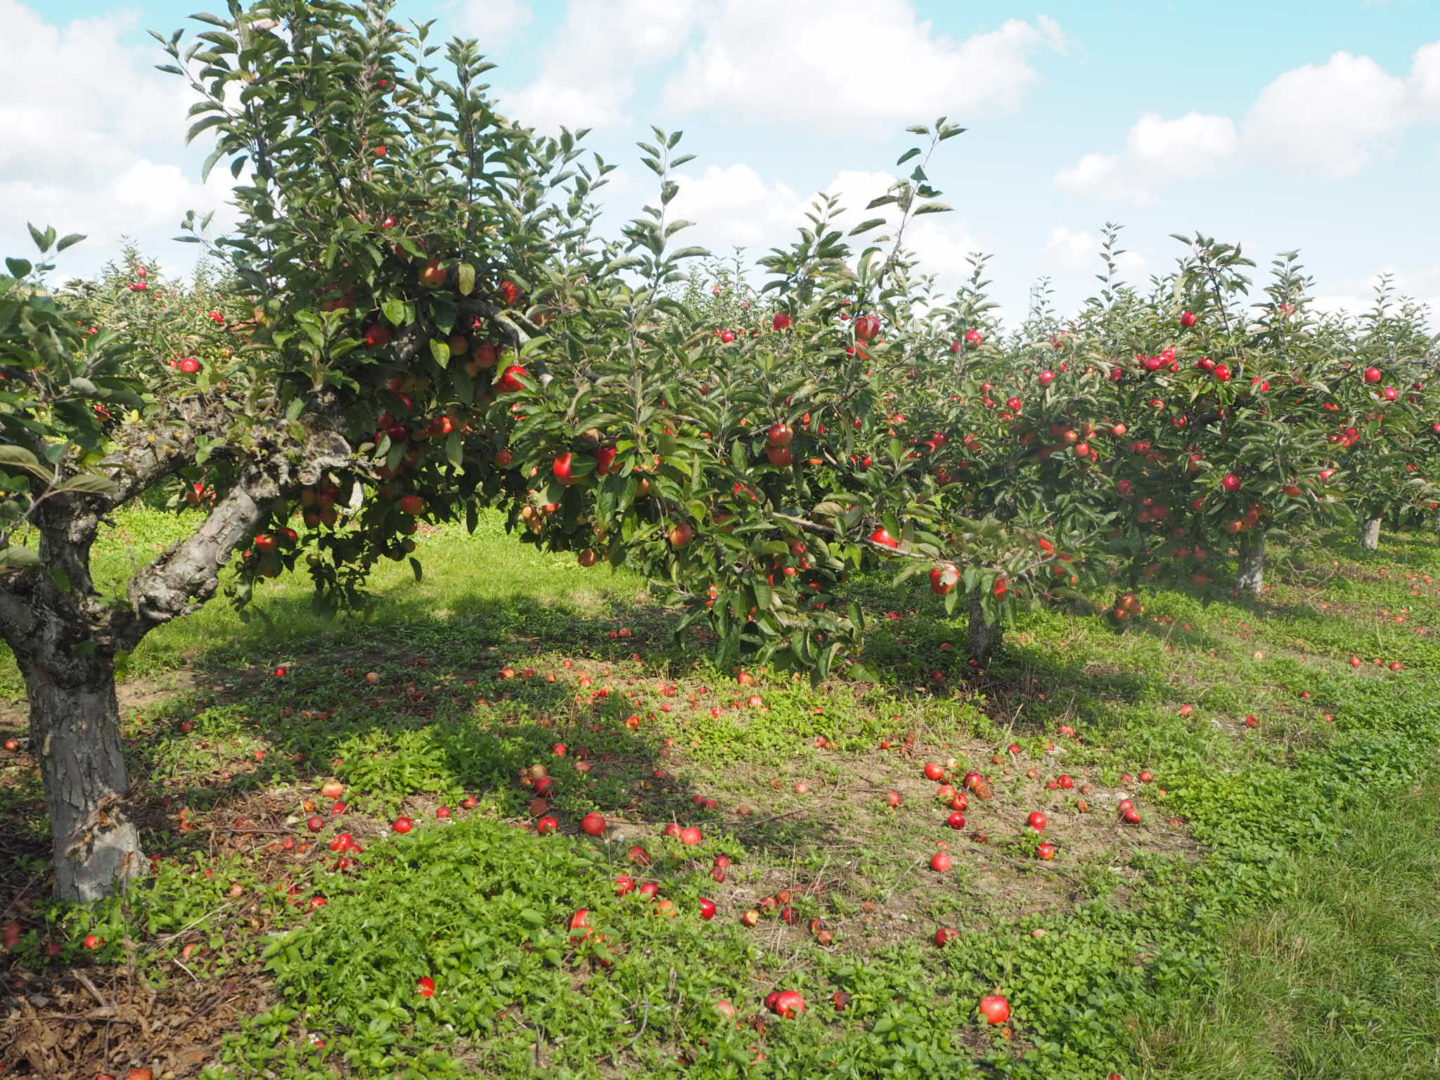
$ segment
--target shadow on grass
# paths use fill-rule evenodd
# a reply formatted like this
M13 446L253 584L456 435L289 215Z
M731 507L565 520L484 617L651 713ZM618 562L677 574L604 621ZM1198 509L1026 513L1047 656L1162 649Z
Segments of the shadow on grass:
M592 809L654 837L672 820L732 832L757 854L831 842L836 831L821 815L752 822L696 804L697 791L671 772L669 749L654 720L666 686L697 671L704 661L669 644L675 613L661 607L610 602L593 611L563 602L461 595L438 612L404 599L387 603L382 616L339 619L324 633L293 637L282 628L305 608L301 599L272 601L266 618L247 622L238 635L190 658L196 689L178 694L130 721L137 737L127 740L148 853L180 857L213 845L212 832L304 837L305 802L328 820L331 800L318 795L321 783L334 777L346 785L347 812L380 829L401 812L418 817L473 796L485 812L527 823L548 812L571 834ZM544 764L555 784L547 809L532 804L539 792L521 780L526 768Z

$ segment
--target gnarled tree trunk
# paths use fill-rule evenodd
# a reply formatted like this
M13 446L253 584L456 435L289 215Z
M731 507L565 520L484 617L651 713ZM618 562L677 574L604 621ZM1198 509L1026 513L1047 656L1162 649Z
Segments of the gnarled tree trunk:
M1378 549L1383 520L1379 515L1365 519L1361 535L1361 545L1364 550L1373 551Z
M128 812L128 775L122 751L112 656L95 648L82 656L21 648L14 649L26 683L30 706L30 731L41 765L46 803L52 828L56 897L82 903L98 899L145 871L138 831Z
M96 594L90 571L90 555L103 511L172 471L178 456L151 449L135 465L116 474L129 483L108 499L53 491L37 505L32 522L40 535L40 565L0 572L0 634L13 651L28 688L32 748L40 762L54 845L55 896L63 901L86 902L103 897L147 869L137 828L129 815L127 771L122 752L114 663L117 654L131 651L151 628L196 610L217 593L220 573L232 553L264 520L291 468L283 459L274 465L279 477L255 474L232 487L191 535L173 545L131 578L125 599L108 601ZM311 446L304 481L331 463Z
M34 521L40 535L41 566L0 575L0 633L13 652L27 687L32 749L40 763L53 840L56 897L65 901L86 902L99 898L145 870L137 829L128 814L128 776L122 752L114 670L115 645L108 626L109 607L94 592L89 565L90 551L100 524L97 512L86 497L55 492L37 507Z
M1242 533L1238 549L1238 571L1237 584L1241 591L1256 597L1262 596L1264 586L1264 580L1266 541L1264 532L1259 530Z
M969 618L968 623L968 653L971 658L982 663L988 663L1001 646L1003 635L1003 626L997 621L988 620L980 593L972 590L967 597Z

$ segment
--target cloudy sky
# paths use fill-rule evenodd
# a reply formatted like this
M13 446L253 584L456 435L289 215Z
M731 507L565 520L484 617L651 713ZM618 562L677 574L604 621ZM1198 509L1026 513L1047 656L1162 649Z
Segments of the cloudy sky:
M1278 251L1299 248L1327 305L1362 305L1376 273L1391 272L1406 292L1440 305L1440 0L1019 0L400 0L401 18L435 18L444 33L478 37L493 61L495 91L516 118L542 128L592 126L591 146L624 167L609 196L617 223L650 195L633 146L654 125L685 130L685 145L698 159L685 168L680 212L701 223L691 238L720 252L786 243L816 191L838 192L856 208L883 191L896 156L912 142L903 127L944 115L970 129L943 147L930 172L955 212L918 221L912 245L944 284L959 281L969 251L991 251L996 294L1010 314L1021 315L1031 283L1048 274L1062 309L1078 303L1092 285L1099 226L1123 222L1127 271L1137 281L1171 266L1180 247L1168 234L1196 232L1240 242L1263 265ZM168 266L184 267L195 249L171 242L184 209L224 207L224 169L199 184L200 152L182 147L187 94L179 80L152 70L165 59L144 31L181 28L199 0L0 0L0 254L27 254L26 220L91 236L64 256L63 272L89 273L128 235Z

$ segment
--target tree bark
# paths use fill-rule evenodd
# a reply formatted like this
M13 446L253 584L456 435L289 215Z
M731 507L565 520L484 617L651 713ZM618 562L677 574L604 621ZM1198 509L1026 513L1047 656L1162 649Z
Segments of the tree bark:
M1264 532L1256 530L1242 534L1239 544L1238 586L1241 591L1256 597L1263 595L1266 542Z
M1365 520L1361 536L1361 545L1364 550L1371 551L1378 550L1379 541L1383 522L1383 517L1375 516Z
M56 897L62 900L83 903L99 899L145 871L138 830L127 814L128 776L122 751L112 656L96 649L87 656L48 656L26 651L17 652L30 701L30 731L41 765L46 803L52 830Z
M998 622L989 622L979 592L971 592L968 596L968 651L969 657L982 663L988 663L1001 646L1003 637L1003 626Z

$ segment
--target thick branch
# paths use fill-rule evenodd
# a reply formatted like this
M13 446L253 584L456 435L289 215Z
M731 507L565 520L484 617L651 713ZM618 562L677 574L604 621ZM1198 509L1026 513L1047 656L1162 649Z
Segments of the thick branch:
M195 533L173 545L133 577L128 588L129 610L115 618L116 648L130 649L153 627L195 611L217 593L220 573L234 552L267 520L273 504L297 487L315 483L326 470L343 470L354 466L351 449L344 439L330 430L313 431L305 446L289 453L279 444L268 448L218 502Z

